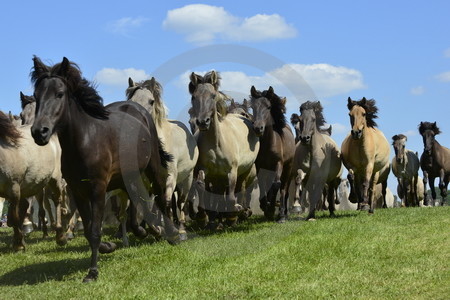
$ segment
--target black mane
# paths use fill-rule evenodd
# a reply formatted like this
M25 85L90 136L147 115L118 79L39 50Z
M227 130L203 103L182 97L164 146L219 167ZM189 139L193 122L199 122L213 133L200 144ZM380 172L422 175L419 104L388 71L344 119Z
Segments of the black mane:
M64 57L63 62L50 66L46 66L38 57L34 56L33 59L34 63L34 67L30 75L35 89L38 87L41 80L48 78L55 77L63 79L67 86L71 96L80 107L89 115L98 119L108 119L109 112L103 104L103 99L98 93L94 84L93 84L83 77L81 72L77 64L70 62Z
M377 127L377 124L374 119L378 118L377 114L378 110L378 109L375 104L377 102L373 99L368 100L364 97L358 101L353 101L349 96L348 100L348 104L347 106L350 111L355 105L361 106L366 112L366 118L367 126L372 127L372 128Z
M13 123L7 115L1 111L0 112L0 142L3 144L13 144L17 145L20 138L22 137L21 134Z
M301 104L300 109L300 113L303 113L304 110L312 110L315 112L316 120L316 124L317 128L320 128L326 124L325 117L324 119L323 112L323 108L321 105L320 101L316 101L312 102L308 101Z
M270 112L274 122L273 127L275 131L282 135L283 135L283 129L286 127L287 123L285 115L286 111L286 98L282 98L275 94L272 87L268 87L270 88L261 92L256 89L250 96L252 100L257 99L263 97L267 98L271 104Z

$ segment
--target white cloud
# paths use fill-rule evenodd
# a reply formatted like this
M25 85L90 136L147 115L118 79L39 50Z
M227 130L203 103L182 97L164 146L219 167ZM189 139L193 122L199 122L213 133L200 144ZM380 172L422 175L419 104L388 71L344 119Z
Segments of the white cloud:
M126 36L128 36L129 32L134 29L141 27L144 23L148 21L148 19L143 17L139 17L133 18L129 17L125 17L118 20L111 22L107 25L107 29L111 32L116 34L120 34Z
M425 88L422 86L419 86L411 88L410 93L413 95L421 95L425 92Z
M436 77L439 81L444 82L450 82L450 71L446 71L448 72L444 72L437 75Z
M185 35L188 42L199 44L207 44L212 42L217 39L232 41L239 41L243 40L250 41L259 41L273 39L290 38L296 36L297 30L291 25L286 23L283 17L277 14L268 15L264 14L260 14L242 19L231 14L222 7L200 4L191 4L186 6L168 11L166 18L163 22L163 27L168 30L172 30L178 33Z
M147 79L151 76L146 74L144 70L140 70L132 68L122 69L107 68L103 68L103 69L97 72L95 76L95 81L99 83L112 86L123 87L128 84L128 78L131 77L135 81L139 81Z
M446 58L450 58L450 48L446 48L448 49L444 50L444 57Z
M409 130L403 133L403 134L407 136L408 137L417 136L418 134L418 130Z

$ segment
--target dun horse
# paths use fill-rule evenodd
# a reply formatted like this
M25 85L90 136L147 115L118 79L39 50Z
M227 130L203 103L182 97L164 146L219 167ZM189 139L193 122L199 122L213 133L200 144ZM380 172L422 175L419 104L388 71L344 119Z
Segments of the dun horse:
M299 169L304 173L304 180L296 179L296 185L303 184L304 188L301 197L301 203L309 202L309 211L307 219L314 219L317 205L321 200L324 189L326 192L330 214L334 216L335 204L335 193L340 183L340 177L342 173L342 167L339 148L335 142L328 134L322 133L321 127L326 124L322 113L323 109L320 102L313 102L307 101L300 106L299 127L299 138L300 142L297 146L294 169L294 173L300 174ZM297 186L296 190L300 189Z
M291 172L295 149L295 142L293 134L285 119L286 105L286 98L282 98L275 94L272 87L262 92L258 91L253 85L251 88L251 105L253 112L253 128L260 140L260 150L255 163L258 175L258 179L260 190L260 205L265 215L269 220L274 218L277 194L280 192L280 200L279 222L285 222L288 212L288 188L291 177Z
M426 191L427 182L429 182L430 189L432 194L432 203L433 207L436 197L436 192L434 186L434 181L437 176L439 179L439 186L442 198L445 198L447 193L447 187L450 180L450 149L440 145L440 144L434 137L440 133L441 133L435 122L434 123L428 122L421 122L419 126L419 133L423 136L424 151L420 159L420 165L422 169L424 178L423 177L424 189L424 205L428 205L429 203L428 197ZM444 201L440 204L443 205Z
M185 226L185 220L184 207L192 186L194 168L197 162L198 156L198 150L195 139L186 126L182 122L167 119L166 114L166 108L161 98L162 88L153 76L151 79L142 82L136 83L129 77L129 86L126 92L128 100L136 102L140 104L149 111L154 119L158 136L167 150L174 157L173 161L168 163L167 169L162 167L159 173L164 174L167 178L164 187L164 198L166 202L170 203L174 191L177 191L178 199L178 208L180 212L179 225L180 238L184 241L187 237ZM175 216L177 211L174 211Z
M41 147L35 144L31 135L30 126L24 126L16 127L4 113L0 111L0 197L3 197L10 201L10 206L8 216L8 225L14 228L13 249L17 251L26 249L22 230L22 226L29 204L26 198L30 197L42 192L44 187L48 187L52 194L53 201L55 202L57 214L56 227L57 234L56 237L58 244L66 244L66 239L63 232L61 217L61 206L64 200L63 196L63 184L61 170L61 149L56 136L49 138L45 147Z
M198 129L195 135L199 149L198 170L204 170L206 195L204 203L207 210L209 221L208 227L213 230L219 226L215 222L218 211L226 213L228 224L233 225L236 221L238 212L243 208L249 208L248 202L237 203L236 193L251 195L243 191L253 181L256 175L256 170L254 164L260 147L259 140L252 127L251 121L237 114L227 114L224 95L218 91L220 83L219 73L212 71L202 76L192 73L190 77L189 90L192 97L191 119Z
M61 161L63 174L73 195L83 222L85 236L91 248L91 260L89 272L84 279L85 283L94 280L98 277L98 253L106 253L114 251L116 247L113 243L101 242L101 229L107 191L119 189L125 191L133 204L150 199L141 176L146 175L150 180L157 195L161 195L162 179L156 176L160 164L166 165L171 158L161 147L153 120L147 111L140 105L129 101L113 103L105 107L100 96L90 82L83 78L77 65L64 57L61 63L47 67L36 55L33 59L34 67L31 75L37 105L35 119L31 130L35 143L46 146L54 134L58 135L62 151ZM170 234L174 229L168 221L165 225ZM145 237L146 231L142 228L134 228ZM148 213L146 220L150 225L154 223ZM150 226L154 233L159 233L158 227Z
M406 149L406 145L407 137L401 133L392 137L395 156L392 160L392 170L398 181L398 185L405 201L405 206L419 206L419 202L417 196L417 187L419 164L419 159L413 151Z
M386 207L386 196L387 180L390 169L389 159L390 151L390 147L388 142L383 133L378 129L375 120L377 116L378 109L375 105L375 100L368 100L364 98L358 101L353 101L349 96L347 106L349 110L350 122L352 127L351 131L344 140L341 147L342 155L342 160L349 173L348 176L351 188L350 193L351 202L357 201L363 210L368 208L369 213L373 213L375 206L374 196L375 184L382 183L383 207Z

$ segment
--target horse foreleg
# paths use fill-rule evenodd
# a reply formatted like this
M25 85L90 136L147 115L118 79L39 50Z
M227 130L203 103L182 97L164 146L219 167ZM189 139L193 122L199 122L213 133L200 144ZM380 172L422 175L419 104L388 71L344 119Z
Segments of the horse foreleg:
M322 196L324 185L324 181L323 183L321 178L319 174L310 174L310 175L306 184L305 189L305 193L306 191L309 199L309 212L307 218L307 220L315 220L315 213L317 205L317 204Z
M237 182L237 167L233 167L228 174L228 186L226 190L226 209L227 213L226 215L227 223L230 227L236 225L238 217L238 212L244 208L237 203L236 195L235 194Z
M447 195L447 184L449 183L445 183L445 172L444 168L441 168L439 172L439 186L441 193L442 200L441 204L442 206L445 201L445 199Z
M423 180L424 192L423 205L425 206L429 206L430 203L429 198L427 191L427 187L428 179L428 173L427 171L423 171Z
M435 178L433 177L431 178L429 178L429 184L431 192L432 199L431 202L431 206L433 206L434 208L436 199L435 182L434 184Z
M64 191L64 186L62 181L54 181L52 180L49 184L45 190L44 194L44 198L48 198L48 193L49 193L55 205L56 221L55 225L56 233L56 241L58 245L65 245L67 242L67 238L64 232L62 217L63 209L64 206L65 214L67 214L67 203ZM52 214L50 209L49 214Z
M37 194L35 196L37 200L39 209L38 213L39 219L40 225L41 223L41 227L43 234L43 238L49 237L48 236L48 231L46 222L45 217L46 219L46 212L43 203L45 196L45 194L44 189Z

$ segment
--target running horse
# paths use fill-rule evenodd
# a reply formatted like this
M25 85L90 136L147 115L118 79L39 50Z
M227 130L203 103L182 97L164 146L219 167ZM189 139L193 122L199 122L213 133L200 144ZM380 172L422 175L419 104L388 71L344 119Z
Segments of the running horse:
M334 217L335 205L335 193L341 181L340 177L342 173L342 165L341 161L340 150L336 143L328 134L324 133L321 128L325 123L325 119L323 115L323 109L319 101L312 102L308 101L300 105L299 128L299 137L300 143L297 144L297 148L296 155L301 156L295 158L294 173L299 173L299 168L304 174L304 180L296 179L296 185L303 184L304 188L301 195L301 203L309 202L309 211L307 219L314 219L317 205L321 200L323 194L327 194L328 206L330 215ZM296 186L296 190L300 189Z
M286 221L288 213L288 187L290 182L292 165L295 151L295 141L294 136L285 118L286 106L286 98L279 97L271 86L267 90L259 91L252 85L250 92L251 94L251 105L253 112L253 128L260 141L260 150L255 163L257 171L260 190L260 205L266 218L270 219L274 218L277 194L280 192L280 207L279 211L278 222L282 223Z
M387 181L390 170L390 146L384 134L378 129L375 120L377 117L378 108L374 99L368 100L365 97L358 101L353 101L349 96L347 106L349 110L349 114L351 126L351 131L344 140L341 147L342 159L344 165L348 170L348 177L350 184L350 194L349 198L352 203L358 202L360 209L368 209L370 214L374 213L375 204L374 197L375 187L378 183L382 184L383 207L386 207L386 195Z
M178 219L180 236L181 240L185 240L187 236L185 225L186 220L185 217L184 206L190 194L192 198L191 187L193 182L194 168L198 159L198 149L195 139L187 127L180 121L168 119L166 115L167 110L162 99L162 87L153 76L151 79L135 83L130 77L129 80L129 86L126 91L127 100L133 101L140 104L149 111L151 115L154 119L159 139L163 142L167 151L173 155L173 161L169 163L167 168L161 167L159 173L165 174L167 179L164 185L164 202L171 203L173 194L176 190L178 199L173 211L174 219L177 215L176 208L180 211L180 216Z
M161 195L162 178L158 177L156 172L161 164L166 166L171 157L164 150L158 139L154 122L148 112L141 105L129 101L117 102L104 106L103 100L89 81L84 78L78 66L64 57L61 63L50 66L45 65L38 57L33 56L34 66L30 76L34 86L34 95L36 99L36 114L31 130L35 143L39 145L46 145L54 134L58 136L62 151L61 165L63 175L72 193L83 222L84 234L91 248L91 258L89 270L83 281L88 283L98 278L98 254L114 252L116 244L101 241L102 218L104 213L106 191L119 189L125 191L132 203L150 201L148 192L144 182L145 176L151 182L156 195ZM155 221L149 212L145 216L153 234L157 235L161 233L160 228L153 225ZM165 222L166 231L174 231L173 224ZM144 228L135 228L143 236L147 235Z
M434 181L437 176L439 179L439 187L443 200L447 194L447 187L450 180L450 149L443 146L435 139L435 136L441 133L441 132L436 123L426 122L421 122L419 125L419 132L423 138L424 150L420 159L420 165L422 169L424 178L423 177L424 189L424 205L430 205L426 191L427 182L429 182L430 189L432 194L432 205L434 206L436 197L436 193L434 185ZM440 203L443 205L444 201Z
M413 206L419 206L419 201L417 195L417 188L419 164L419 159L413 151L406 149L406 145L407 137L402 134L397 134L392 137L393 142L392 144L395 152L395 156L392 160L392 172L397 177L398 183L398 188L400 191L399 196L404 199L406 207Z
M218 91L220 83L220 76L216 71L211 71L202 76L194 73L190 75L189 91L192 96L191 100L192 106L190 110L191 116L191 122L195 124L198 129L195 134L199 151L198 163L196 168L204 172L206 193L204 201L209 221L208 228L214 230L219 228L220 224L215 223L218 212L223 212L227 219L227 223L232 226L236 223L239 211L249 208L248 197L250 193L248 188L256 178L256 170L254 164L260 147L259 140L252 127L251 121L240 115L227 113L226 98L222 93ZM245 199L237 202L236 193L245 194Z

